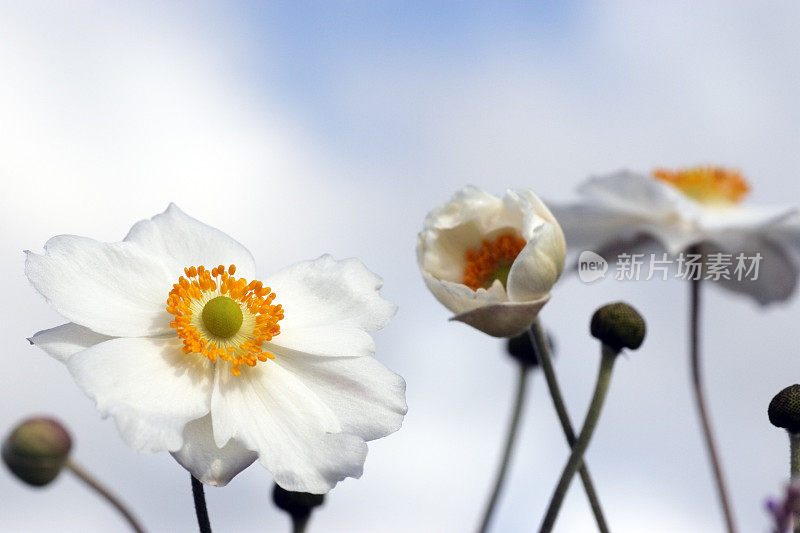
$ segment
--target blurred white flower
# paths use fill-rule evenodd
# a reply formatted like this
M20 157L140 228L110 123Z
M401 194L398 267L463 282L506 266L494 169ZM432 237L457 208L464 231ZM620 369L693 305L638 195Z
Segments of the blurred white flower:
M397 309L378 294L382 280L356 259L337 261L328 256L290 266L262 282L252 281L256 267L249 251L226 234L191 218L172 204L164 213L135 224L123 242L105 243L66 234L47 241L44 255L27 252L25 274L53 308L71 322L36 334L29 340L66 365L78 385L94 400L101 414L113 417L124 440L138 452L170 451L177 461L205 484L224 485L257 458L286 490L323 494L345 477L360 477L367 452L366 441L389 435L400 427L406 410L404 380L373 359L374 343L368 332L385 326Z
M549 298L551 289L563 270L566 250L563 234L558 223L547 208L530 190L508 191L503 200L474 187L464 187L447 203L435 209L427 215L417 243L417 260L425 282L436 298L456 314L452 319L464 322L492 336L508 337L520 334L530 325Z
M649 175L623 171L587 180L578 188L583 200L571 205L552 207L562 226L572 250L593 250L611 261L621 253L665 251L673 256L695 249L707 257L712 254L760 256L758 277L743 279L721 277L714 280L734 291L748 294L762 304L783 300L791 295L797 283L798 271L797 253L800 249L800 222L796 208L765 207L759 208L738 205L750 189L740 172L717 167L700 166L676 171L658 170Z

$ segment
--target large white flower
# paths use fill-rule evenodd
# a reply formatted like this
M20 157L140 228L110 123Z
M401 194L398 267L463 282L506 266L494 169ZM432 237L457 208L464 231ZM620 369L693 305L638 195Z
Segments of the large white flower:
M657 170L650 175L625 171L589 179L580 186L581 201L571 205L552 207L564 230L571 248L578 250L593 250L608 259L613 259L620 253L664 251L674 256L694 249L708 257L712 255L754 257L760 254L757 277L714 277L717 282L734 291L748 294L762 304L783 300L791 295L797 283L798 271L797 253L800 248L800 220L795 208L769 207L758 208L741 206L740 202L749 191L749 186L739 172L722 168L701 166L677 171Z
M549 298L551 289L564 268L566 246L561 228L548 209L531 190L510 191L501 199L469 185L458 192L449 202L435 209L427 215L417 243L417 258L425 283L439 301L456 314L452 319L464 322L490 335L501 337L510 337L521 333L530 325Z
M404 380L370 357L376 347L368 332L385 326L397 309L378 294L382 280L356 259L337 261L327 255L291 266L260 282L255 280L255 262L249 251L226 234L200 222L171 205L164 213L135 224L123 242L105 243L70 235L55 236L45 244L45 254L27 253L25 272L32 284L69 323L34 334L30 341L63 363L103 415L113 417L124 440L138 452L170 451L177 461L205 484L224 485L257 458L273 475L277 483L288 490L323 494L345 477L360 477L367 452L366 442L399 430L406 410Z

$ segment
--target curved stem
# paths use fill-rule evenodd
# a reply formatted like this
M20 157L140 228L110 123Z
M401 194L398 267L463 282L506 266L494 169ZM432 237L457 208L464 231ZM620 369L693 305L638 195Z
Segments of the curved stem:
M568 444L572 448L576 442L576 438L555 373L549 348L544 331L538 317L529 328L529 334L540 364L564 434ZM580 466L579 473L596 522L598 527L598 531L602 533L610 533L606 522L600 502L586 464L582 462Z
M584 424L572 450L570 457L563 471L552 497L539 533L548 533L552 530L571 481L581 464L584 454L587 449L598 420L609 386L614 363L618 352L603 345L602 350L602 357L596 386Z
M191 483L195 509L200 533L211 533L211 529L205 497L203 484L192 475L191 478Z
M523 410L526 393L529 372L530 366L520 363L519 368L516 392L511 421L509 426L502 458L497 474L493 490L484 512L479 531L481 533L485 533L487 530L504 483L518 431L521 414Z
M122 502L87 471L71 459L68 459L65 466L82 481L94 490L121 513L132 529L138 533L143 533L144 529L135 517L130 510L128 510Z
M721 463L711 426L702 380L699 349L700 311L700 279L691 279L690 286L691 297L690 310L690 350L692 382L696 406L699 414L707 451L711 462L719 500L722 507L728 533L733 533L737 531L735 524Z

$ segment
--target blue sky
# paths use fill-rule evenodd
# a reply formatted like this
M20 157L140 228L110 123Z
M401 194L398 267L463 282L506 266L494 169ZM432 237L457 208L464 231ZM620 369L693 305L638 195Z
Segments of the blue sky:
M438 71L443 78L468 65L479 65L498 53L512 52L520 59L541 61L576 60L564 52L580 37L578 4L571 2L488 4L473 2L451 3L333 3L247 4L238 8L235 15L241 23L239 37L250 50L239 59L242 75L255 86L267 91L325 141L344 151L358 150L363 156L390 157L407 160L418 147L414 123L409 125L408 102L401 100L396 107L362 109L348 105L347 95L340 94L351 84L363 83L367 90L372 82L367 71L372 70L381 78L386 70L396 69L402 78L393 80L412 91L423 90L425 81L414 76L413 71L419 69Z

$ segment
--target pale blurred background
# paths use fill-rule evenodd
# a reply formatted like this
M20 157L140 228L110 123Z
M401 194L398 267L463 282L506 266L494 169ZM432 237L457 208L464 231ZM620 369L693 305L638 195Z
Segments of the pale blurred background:
M111 420L102 420L62 365L26 343L27 335L63 322L24 279L22 249L38 250L52 234L71 233L109 241L120 240L134 222L164 210L169 202L236 237L253 251L263 275L293 262L326 253L358 257L385 279L383 294L401 307L396 319L377 335L377 358L407 379L409 412L402 431L371 444L364 477L339 484L310 524L311 532L458 532L474 530L488 494L507 422L515 371L498 341L447 319L449 314L426 290L417 269L413 246L425 213L467 183L493 191L529 187L549 200L568 200L585 176L617 169L719 163L741 168L752 184L751 203L800 204L800 5L796 2L542 2L535 6L472 3L296 3L28 2L0 2L0 272L5 280L0 385L0 432L31 413L53 414L66 422L76 438L75 457L116 489L153 531L196 531L188 474L166 454L139 456L124 446ZM722 523L689 392L686 347L687 284L677 281L582 283L570 276L559 283L541 317L558 339L557 367L573 419L582 420L596 374L598 348L587 332L590 315L602 303L625 298L648 318L649 334L642 349L619 362L608 402L587 457L614 532L722 532ZM779 492L788 474L787 436L767 423L766 406L775 392L799 380L798 299L766 309L712 286L706 292L704 347L711 408L742 532L768 531L764 497ZM568 453L540 375L536 374L511 477L496 515L494 532L532 531L537 526ZM115 512L66 474L42 491L20 485L0 469L0 531L125 531ZM288 519L270 504L270 474L256 464L223 489L206 490L214 531L289 531ZM574 483L556 530L563 533L594 530L586 499Z

